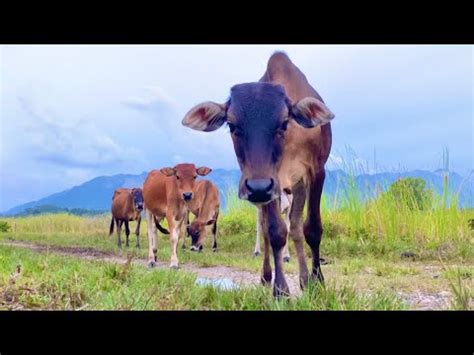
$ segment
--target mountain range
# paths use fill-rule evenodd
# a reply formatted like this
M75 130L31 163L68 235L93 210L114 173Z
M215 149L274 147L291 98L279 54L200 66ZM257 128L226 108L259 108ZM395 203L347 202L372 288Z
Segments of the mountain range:
M110 176L100 176L67 190L50 195L41 199L16 206L2 213L5 216L11 216L23 213L28 209L43 206L53 206L70 209L77 208L98 211L109 210L114 190L120 187L137 187L142 185L147 175L147 171L137 175L129 174L121 174ZM440 169L435 171L417 170L399 173L388 172L373 174L362 174L353 176L341 170L327 170L324 188L324 193L334 196L337 190L339 196L341 191L347 191L351 183L356 185L362 200L374 195L377 191L384 190L392 183L398 179L408 177L423 178L429 187L441 195L443 188L443 181L446 171ZM448 189L451 193L459 193L459 206L465 208L474 208L474 179L472 175L467 179L454 172L449 172ZM236 191L240 177L240 170L232 170L214 169L206 178L214 182L220 191L221 199L221 204L225 209L227 192L232 189Z

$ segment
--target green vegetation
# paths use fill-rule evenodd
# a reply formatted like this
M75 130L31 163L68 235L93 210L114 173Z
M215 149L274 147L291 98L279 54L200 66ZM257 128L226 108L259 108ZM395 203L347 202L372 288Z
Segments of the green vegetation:
M271 296L271 290L262 286L254 288L229 291L220 291L211 287L200 287L195 285L195 276L181 271L156 269L149 270L131 263L131 259L124 265L109 264L104 262L79 260L52 254L40 255L28 250L0 246L0 309L97 309L101 310L114 309L140 310L151 309L178 310L207 309L240 310L297 310L320 309L347 310L352 309L404 309L404 303L389 293L360 294L352 287L348 285L337 286L330 284L324 288L318 287L311 288L300 297L296 299L276 301Z
M9 224L5 221L0 221L0 232L8 232L11 228Z
M44 214L63 213L68 213L73 215L84 216L91 216L101 214L109 212L105 210L92 210L81 208L67 208L59 207L52 205L42 205L25 209L24 211L18 214L18 216L40 215Z
M41 254L10 247L1 246L2 307L13 307L5 299L5 292L13 294L21 305L27 308L114 309L400 309L408 306L396 295L400 292L405 295L424 293L431 295L444 291L452 295L449 307L455 309L472 309L472 270L474 263L474 210L464 210L457 207L456 196L439 195L426 189L423 183L414 179L396 181L387 191L363 203L355 184L348 190L339 193L340 204L333 203L331 196L323 196L321 207L324 232L321 248L322 256L331 263L322 267L328 282L325 289L311 287L295 300L275 302L270 296L270 291L263 287L234 291L220 291L210 287L194 286L194 276L183 271L159 270L150 271L139 265L119 266L102 262L82 261L75 258ZM116 235L108 236L110 214L82 217L65 213L4 218L7 227L0 235L0 242L21 241L47 245L91 248L119 255L130 255L136 258L147 259L147 236L146 221L142 221L141 233L142 249L135 249L135 234L131 234L130 249L119 250L116 245ZM235 193L229 193L227 211L220 216L218 226L218 253L210 251L211 237L207 239L202 254L181 249L181 239L178 254L180 263L206 267L223 265L258 273L263 259L252 257L255 240L256 210L252 205L238 199ZM158 234L158 260L169 261L170 245L167 236ZM17 284L10 285L9 277L18 263L22 268L22 286L34 291L22 291ZM289 274L298 272L293 243L289 243L292 260L284 267ZM309 263L310 250L306 248ZM129 228L134 231L135 223Z

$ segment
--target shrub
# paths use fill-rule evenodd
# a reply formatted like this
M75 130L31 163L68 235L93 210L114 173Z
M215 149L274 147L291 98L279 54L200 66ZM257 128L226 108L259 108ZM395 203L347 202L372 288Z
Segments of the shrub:
M402 204L412 210L425 210L429 208L433 199L433 194L431 190L426 188L426 182L421 178L407 178L400 179L391 185L385 193L382 198L393 198L398 204Z
M5 221L0 221L0 232L8 232L11 228L11 226Z

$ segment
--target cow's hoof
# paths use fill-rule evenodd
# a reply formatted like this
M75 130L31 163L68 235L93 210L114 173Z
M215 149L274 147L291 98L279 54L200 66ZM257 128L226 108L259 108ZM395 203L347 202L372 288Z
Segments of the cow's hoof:
M177 264L171 264L170 267L170 269L178 269L179 267L179 265Z
M147 265L149 267L147 268L152 268L156 266L156 262L154 261L149 261Z
M212 249L214 251L212 252L217 252L218 248L217 250L217 247L216 247Z
M290 257L289 256L285 256L284 258L283 256L283 262L288 263L290 262Z
M261 253L258 251L256 251L252 254L256 257L259 256Z

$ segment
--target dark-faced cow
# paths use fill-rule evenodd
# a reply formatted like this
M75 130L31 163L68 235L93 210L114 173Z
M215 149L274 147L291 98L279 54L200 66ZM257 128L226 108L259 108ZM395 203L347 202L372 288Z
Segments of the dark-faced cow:
M287 228L281 216L280 198L282 191L287 191L293 195L290 216L290 227L289 234L294 241L299 266L300 287L305 287L310 279L323 282L323 277L320 266L320 244L322 233L322 227L320 215L320 201L325 175L325 165L330 153L332 139L330 122L334 117L319 95L308 82L305 76L291 61L285 53L277 52L270 57L263 77L257 82L236 85L232 87L229 100L224 104L205 102L194 107L185 116L182 122L185 126L202 131L213 131L227 123L229 127L236 155L241 171L239 190L239 198L248 200L261 209L262 227L264 238L264 257L262 275L262 283L271 284L272 272L269 259L270 245L273 251L275 273L273 293L277 296L290 294L283 270L282 251L286 243ZM311 248L312 254L312 269L310 274L306 264L303 243L303 237ZM307 202L307 216L303 225L301 221L305 202Z
M201 251L206 237L208 227L212 226L212 233L213 237L212 246L212 251L217 251L217 243L216 239L217 231L217 223L220 205L219 194L217 187L210 180L198 180L195 185L194 193L194 197L189 204L189 212L193 214L195 217L191 224L187 225L186 230L191 237L192 241L191 250L196 251ZM185 244L183 241L183 248L185 248Z
M139 188L127 189L129 188L120 188L115 191L112 200L112 206L111 210L112 214L112 218L110 226L109 235L110 235L114 232L114 221L117 227L117 243L119 248L122 248L121 235L120 237L122 224L125 224L126 244L127 248L129 245L129 233L130 235L129 224L130 221L137 221L136 231L135 232L137 240L135 245L140 248L140 235L141 212L143 209L143 199L142 190Z
M157 260L156 254L157 250L156 245L156 226L154 222L159 223L164 217L167 220L170 233L171 253L170 268L176 268L179 266L177 254L177 248L179 237L182 231L188 210L189 203L193 201L197 175L204 176L208 174L212 169L205 167L196 168L194 164L178 164L173 168L169 167L151 171L144 182L143 189L143 193L145 208L145 213L148 226L149 248L148 263L150 267L154 266Z

